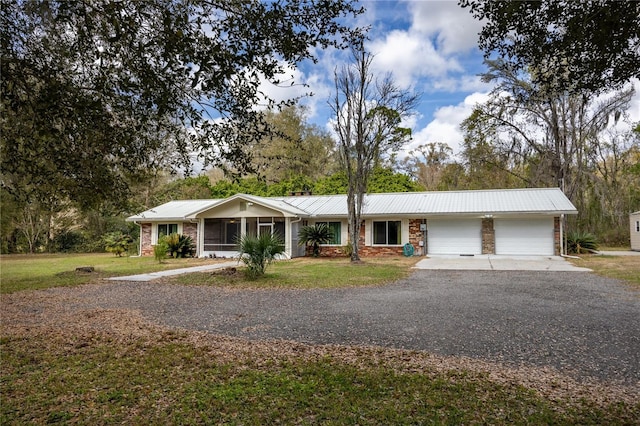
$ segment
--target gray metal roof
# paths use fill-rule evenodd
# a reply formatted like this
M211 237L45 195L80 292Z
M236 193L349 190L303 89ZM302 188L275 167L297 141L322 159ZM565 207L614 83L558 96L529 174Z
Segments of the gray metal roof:
M577 214L577 210L559 188L537 188L533 189L514 189L396 193L366 194L362 213L363 217L384 216L410 216L419 217L439 215L490 214L507 214L511 213L528 214ZM255 202L282 212L288 215L300 217L347 217L346 195L273 197L261 197L243 194L238 194L228 199L172 201L132 217L127 220L156 220L194 218L197 214L236 198L240 198Z
M537 188L535 189L514 189L458 191L421 192L409 193L392 193L370 194L366 195L362 212L363 216L421 216L451 214L543 213L570 214L577 214L577 210L559 188ZM334 196L303 196L282 198L287 202L307 211L313 216L347 216L346 194Z

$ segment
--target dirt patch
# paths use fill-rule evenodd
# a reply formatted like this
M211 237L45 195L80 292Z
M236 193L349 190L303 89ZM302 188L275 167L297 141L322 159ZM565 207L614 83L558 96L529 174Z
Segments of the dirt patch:
M240 276L242 272L239 272L237 268L233 267L227 267L229 268L224 268L216 270L210 273L210 275L215 277L216 276L235 277Z

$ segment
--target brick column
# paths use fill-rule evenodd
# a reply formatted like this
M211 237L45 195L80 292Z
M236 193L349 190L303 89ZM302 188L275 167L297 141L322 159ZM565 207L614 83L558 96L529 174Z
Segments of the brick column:
M151 241L152 227L152 223L140 223L141 228L141 232L140 236L141 240L141 251L140 256L149 256L153 255L153 249Z
M184 224L183 222L183 235L187 235L187 236L191 237L192 241L196 248L196 252L195 257L199 257L198 242L198 224L196 223L189 223L185 222Z
M561 235L560 229L561 225L560 217L554 217L554 255L559 256L561 255L561 239L560 235Z
M482 218L482 229L481 233L482 237L482 254L495 254L495 236L494 223L493 218Z

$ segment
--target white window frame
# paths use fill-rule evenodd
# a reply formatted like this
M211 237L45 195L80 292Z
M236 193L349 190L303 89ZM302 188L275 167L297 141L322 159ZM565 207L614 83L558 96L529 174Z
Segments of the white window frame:
M405 229L405 225L403 220L397 219L391 219L387 220L371 220L371 232L370 230L371 237L371 245L374 246L385 247L383 246L391 247L395 247L402 246L404 238L405 238L403 230ZM389 222L395 222L399 223L400 228L399 233L399 242L396 244L388 244L389 236ZM386 243L382 244L375 242L375 223L385 223L386 233Z
M182 233L182 227L183 229L182 223L178 222L158 222L153 224L152 229L152 245L156 245L158 243L159 233L159 226L166 225L176 225L177 233L180 234Z

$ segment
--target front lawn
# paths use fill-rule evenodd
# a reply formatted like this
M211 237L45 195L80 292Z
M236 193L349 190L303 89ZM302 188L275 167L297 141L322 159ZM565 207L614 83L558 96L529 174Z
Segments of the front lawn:
M0 293L9 293L24 290L34 290L52 287L76 285L84 284L92 280L104 277L139 274L167 269L174 269L211 263L215 261L210 259L165 259L161 265L152 257L118 257L112 254L48 254L26 255L0 255ZM90 266L96 271L92 273L75 272L75 268Z
M569 259L571 263L577 266L592 269L597 274L606 277L618 279L626 281L636 288L640 289L640 256L616 256L604 254L590 255L579 255L580 259Z
M133 311L96 309L89 311L73 307L73 292L40 293L19 290L78 284L103 276L129 274L208 263L214 260L182 259L159 265L152 258L119 258L109 255L42 256L2 256L2 292L15 292L4 296L0 329L0 425L33 424L297 424L586 424L631 425L640 417L639 389L607 383L582 383L554 371L509 367L500 364L425 353L372 347L316 346L280 341L256 342L204 333L170 330L152 324ZM390 282L407 276L417 258L366 259L362 264L352 264L346 259L303 259L274 263L263 280L248 281L240 274L228 272L191 274L166 279L175 284L256 287L285 287L300 288L370 285ZM77 266L93 266L100 272L84 275L73 272ZM591 268L600 260L588 258L586 266ZM630 269L634 263L621 259Z
M615 399L621 397L604 392L608 399L604 403L595 388L590 396L574 392L571 384L560 378L545 389L522 386L506 372L497 373L498 381L484 373L448 364L446 358L431 359L429 355L414 352L369 348L315 347L283 342L249 342L221 337L153 330L144 331L137 323L136 335L112 335L86 330L79 332L27 329L5 331L0 342L2 408L0 414L0 423L6 425L33 424L240 424L253 425L276 424L354 424L369 425L392 424L604 424L617 425L632 424L640 417L640 405Z
M411 273L411 267L421 258L415 257L381 257L379 258L366 258L360 263L351 263L349 259L343 258L296 258L291 260L275 262L267 268L265 276L254 280L248 279L239 267L234 271L229 269L209 272L188 274L174 277L166 280L176 284L187 285L204 285L239 288L332 288L349 286L378 285L393 282L406 277Z

